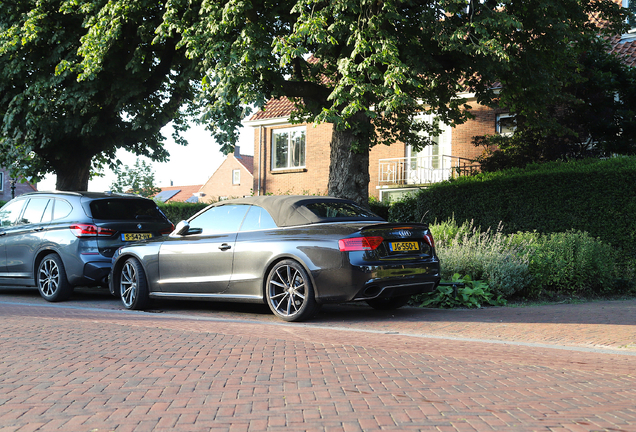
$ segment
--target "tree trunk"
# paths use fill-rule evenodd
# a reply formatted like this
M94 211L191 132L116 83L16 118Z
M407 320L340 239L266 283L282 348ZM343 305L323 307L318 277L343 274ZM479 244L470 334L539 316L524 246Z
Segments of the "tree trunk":
M369 197L368 188L370 179L369 172L369 151L367 147L363 152L357 153L351 151L351 147L356 137L351 131L337 131L335 127L332 134L328 191L329 195L342 198L350 199L367 208L369 207L368 201Z
M92 156L80 155L79 154L64 161L58 160L54 166L57 177L56 184L56 189L63 191L88 191L88 182L90 175Z

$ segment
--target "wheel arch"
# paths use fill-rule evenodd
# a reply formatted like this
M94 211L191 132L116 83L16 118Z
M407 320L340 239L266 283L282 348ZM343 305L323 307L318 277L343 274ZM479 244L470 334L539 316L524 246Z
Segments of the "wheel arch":
M133 258L137 260L145 273L147 279L148 271L143 260L138 256L133 253L127 252L118 256L111 269L111 276L109 285L109 289L112 295L120 299L120 293L117 287L121 271L125 263L128 259Z
M37 286L38 269L41 263L46 256L54 254L58 256L62 262L64 266L66 273L66 264L62 258L62 256L56 250L52 249L42 249L36 254L34 259L33 274L34 281Z
M277 256L271 260L265 268L261 282L261 293L262 297L265 302L267 301L267 292L266 294L267 286L267 280L270 273L273 268L279 263L286 260L292 260L296 262L301 265L307 274L310 279L311 284L314 292L314 297L318 300L318 289L315 282L313 273L308 267L304 261L296 256L288 254Z

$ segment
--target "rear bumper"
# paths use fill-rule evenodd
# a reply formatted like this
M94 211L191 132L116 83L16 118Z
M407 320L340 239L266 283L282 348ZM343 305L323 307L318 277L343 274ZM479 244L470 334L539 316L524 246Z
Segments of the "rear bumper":
M86 263L84 267L84 277L89 280L103 286L107 286L107 282L111 267L111 261L109 260L107 261L98 261Z
M391 264L381 263L377 265L350 265L327 272L322 271L314 274L317 295L316 300L320 303L334 303L381 298L391 298L430 292L435 290L441 279L439 262L436 258L425 262Z

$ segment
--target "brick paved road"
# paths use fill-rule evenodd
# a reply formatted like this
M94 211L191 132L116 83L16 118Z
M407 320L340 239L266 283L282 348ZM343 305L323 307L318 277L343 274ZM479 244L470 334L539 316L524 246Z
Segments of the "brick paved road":
M116 301L80 294L64 304L45 304L37 295L0 290L0 430L125 431L274 430L359 431L388 430L483 431L498 430L585 431L608 430L636 431L636 373L635 302L604 302L582 305L562 305L533 308L499 308L480 311L436 311L404 308L389 315L354 306L328 308L309 324L283 324L261 309L161 303L154 306L163 313L122 312Z

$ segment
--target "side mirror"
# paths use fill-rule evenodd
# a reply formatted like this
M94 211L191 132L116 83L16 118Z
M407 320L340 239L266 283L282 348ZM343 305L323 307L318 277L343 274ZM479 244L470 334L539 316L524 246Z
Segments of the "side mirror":
M183 220L177 223L174 233L180 236L183 236L188 234L190 226L188 222L188 221Z

